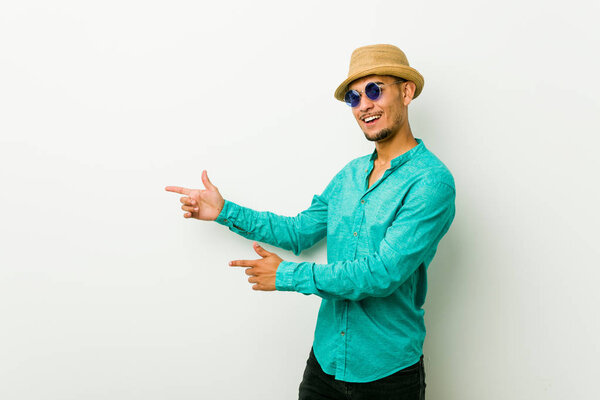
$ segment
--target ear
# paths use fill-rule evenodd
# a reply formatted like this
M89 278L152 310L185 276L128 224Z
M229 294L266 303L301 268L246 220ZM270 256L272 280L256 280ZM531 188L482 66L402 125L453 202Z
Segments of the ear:
M408 81L404 83L402 90L402 96L403 102L405 106L408 106L411 101L412 101L414 94L416 90L416 85L413 81Z

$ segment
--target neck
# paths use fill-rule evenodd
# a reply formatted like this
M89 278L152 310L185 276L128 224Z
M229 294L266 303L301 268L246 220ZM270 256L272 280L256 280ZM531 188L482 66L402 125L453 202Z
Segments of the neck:
M410 129L410 127L407 123L406 129L402 129L394 135L388 140L376 142L375 145L377 152L377 159L375 160L375 164L380 167L385 166L390 164L391 160L403 154L418 145Z

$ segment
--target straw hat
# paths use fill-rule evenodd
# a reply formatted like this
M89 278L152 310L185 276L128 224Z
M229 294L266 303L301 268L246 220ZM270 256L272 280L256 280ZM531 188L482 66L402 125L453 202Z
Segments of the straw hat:
M398 77L414 82L416 86L416 90L412 99L418 97L424 85L424 78L418 71L410 67L404 52L395 46L387 44L376 44L357 48L353 52L351 56L349 71L347 79L342 82L336 90L334 96L337 100L344 101L344 96L348 88L349 84L358 79L370 75L390 75Z

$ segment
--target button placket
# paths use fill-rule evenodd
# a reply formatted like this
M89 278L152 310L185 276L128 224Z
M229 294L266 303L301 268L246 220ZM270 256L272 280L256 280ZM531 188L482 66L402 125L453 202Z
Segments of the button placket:
M343 303L343 307L340 330L340 337L342 344L339 348L339 352L336 358L337 370L335 374L341 376L345 376L346 369L347 355L347 335L346 335L348 324L348 311L349 305L346 299Z
M359 242L358 235L361 229L363 221L364 215L364 208L359 204L354 211L354 223L351 231L354 238L353 246L347 248L351 253L347 255L350 259L356 257Z

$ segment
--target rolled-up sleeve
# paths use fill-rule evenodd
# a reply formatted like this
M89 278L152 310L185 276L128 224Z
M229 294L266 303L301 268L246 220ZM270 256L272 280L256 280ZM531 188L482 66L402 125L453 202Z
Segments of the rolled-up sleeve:
M407 194L392 223L387 229L377 251L370 255L359 259L322 264L307 262L298 263L287 261L281 262L276 275L276 289L284 291L294 291L306 294L314 294L324 298L355 300L360 300L366 297L385 297L393 292L423 264L428 265L435 253L438 243L450 227L455 215L455 188L447 183L423 181L415 184Z

